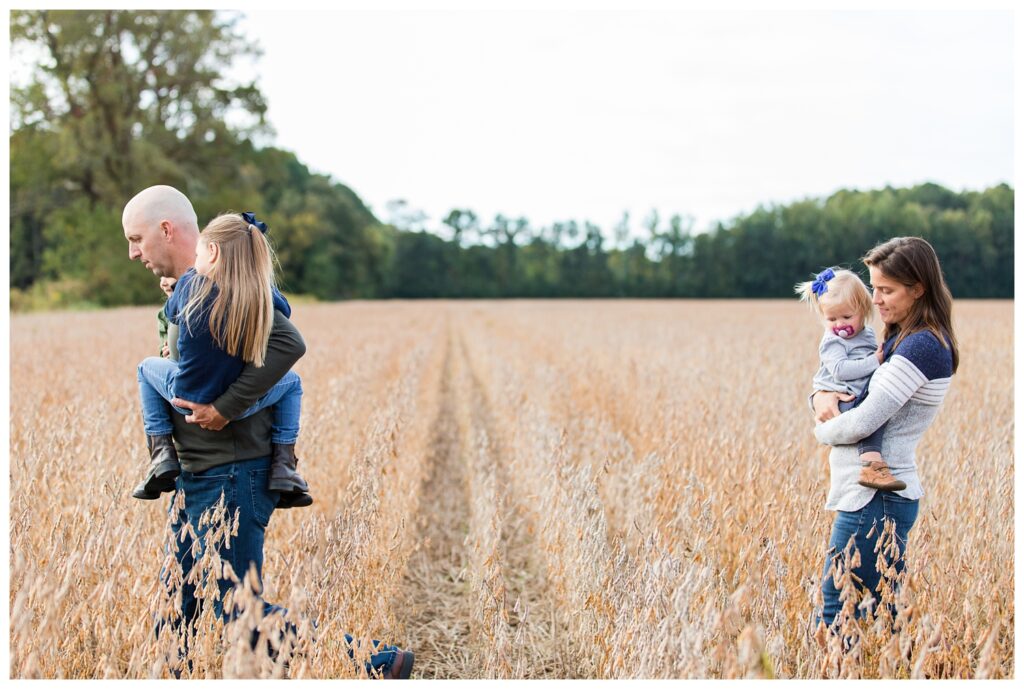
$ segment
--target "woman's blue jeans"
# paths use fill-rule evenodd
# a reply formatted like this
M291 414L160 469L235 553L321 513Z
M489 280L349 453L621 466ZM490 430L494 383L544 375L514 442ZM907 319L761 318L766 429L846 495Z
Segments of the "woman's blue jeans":
M891 492L877 491L871 501L859 510L851 512L838 511L834 520L822 578L822 589L824 601L821 619L830 627L843 606L839 598L840 593L833 580L833 565L842 558L848 543L852 537L860 557L860 565L853 570L865 589L877 598L876 591L882 577L876 568L877 556L875 548L884 526L884 521L893 521L898 554L893 564L897 575L904 570L908 534L915 522L918 514L918 501L908 499ZM864 611L858 606L856 616L861 617Z
M148 357L139 364L137 375L139 384L144 428L147 435L153 436L171 434L173 430L171 415L173 409L183 415L191 414L189 410L172 407L169 401L174 398L173 386L178 367L178 363L162 357ZM272 442L278 444L295 444L298 436L302 393L301 378L290 370L261 398L252 406L236 418L245 418L267 407L273 407Z
M206 536L212 526L201 519L203 513L217 505L223 495L226 514L233 518L237 515L237 534L227 542L218 541L217 547L221 560L230 564L238 579L242 579L251 566L255 567L261 594L265 531L279 498L279 493L267 488L271 459L266 457L229 463L196 473L182 471L177 480L177 489L184 494L184 509L177 515L171 514L176 558L186 579L207 546ZM200 613L201 600L196 598L196 586L187 582L182 585L182 617L174 620L157 620L157 635L167 626L178 632L182 622L191 623ZM377 653L371 656L366 668L368 674L374 669L386 671L394 660L398 648L372 640ZM214 604L214 613L226 621L231 619L235 611L224 612L222 600L236 583L229 578L220 578L217 582L220 595ZM262 601L264 616L287 613L286 608ZM187 522L197 536L192 537L185 528ZM161 579L166 582L167 570L161 572ZM254 649L258 640L254 633L252 642ZM294 625L288 625L289 632L295 633ZM171 500L170 512L174 510L175 501ZM353 639L345 635L351 645ZM350 648L349 657L355 656Z

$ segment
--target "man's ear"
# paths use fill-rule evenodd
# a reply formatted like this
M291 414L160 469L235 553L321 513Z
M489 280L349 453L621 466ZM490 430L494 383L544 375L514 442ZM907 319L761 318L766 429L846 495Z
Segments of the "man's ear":
M168 220L164 220L160 222L160 227L161 233L163 237L166 241L170 241L172 239L174 232L173 226Z

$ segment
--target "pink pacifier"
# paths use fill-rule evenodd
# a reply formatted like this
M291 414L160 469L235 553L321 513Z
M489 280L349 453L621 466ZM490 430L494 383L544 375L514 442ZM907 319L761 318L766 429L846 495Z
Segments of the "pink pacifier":
M846 324L848 325L837 326L832 328L832 332L837 336L844 339L847 339L855 335L855 331L852 325Z

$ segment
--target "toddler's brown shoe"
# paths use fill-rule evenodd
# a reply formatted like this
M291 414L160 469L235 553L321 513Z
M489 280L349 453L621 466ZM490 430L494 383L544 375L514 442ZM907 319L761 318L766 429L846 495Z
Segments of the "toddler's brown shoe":
M895 477L886 463L881 461L872 461L863 465L861 469L858 483L863 486L884 491L896 491L905 489L907 487L905 482Z

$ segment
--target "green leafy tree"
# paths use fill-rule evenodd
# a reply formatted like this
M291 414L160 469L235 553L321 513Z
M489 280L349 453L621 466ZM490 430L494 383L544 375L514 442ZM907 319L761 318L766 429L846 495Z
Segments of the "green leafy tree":
M39 128L57 135L57 165L65 181L81 191L92 204L121 202L149 179L157 178L186 187L198 166L218 163L223 141L229 148L235 139L265 132L265 104L259 91L253 84L229 84L221 76L233 59L258 53L254 43L236 31L236 17L210 11L61 11L12 11L11 20L12 49L26 42L44 50L46 58L36 63L29 84L12 89L12 118L15 129ZM251 125L229 129L226 121L228 112L247 112Z
M222 77L235 58L259 55L258 41L237 31L237 15L206 11L17 11L12 13L12 44L40 56L27 81L12 88L11 172L12 288L47 291L49 282L76 293L77 300L104 305L158 301L160 294L152 286L152 275L128 265L120 232L120 212L127 199L146 186L170 183L190 197L202 224L220 212L252 210L269 222L281 265L284 288L325 298L372 297L381 293L395 238L394 229L382 226L350 188L311 172L293 154L262 144L270 135L262 93L252 84L232 83Z

